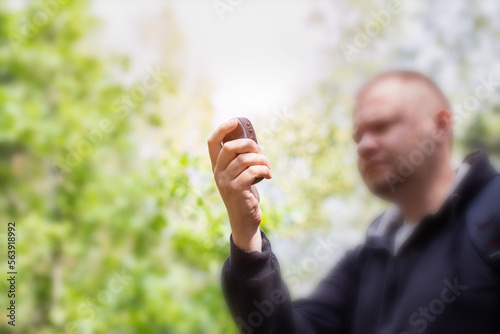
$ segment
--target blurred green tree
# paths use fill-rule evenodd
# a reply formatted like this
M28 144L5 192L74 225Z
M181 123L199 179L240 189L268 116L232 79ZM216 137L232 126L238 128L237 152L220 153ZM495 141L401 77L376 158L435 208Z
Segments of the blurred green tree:
M0 21L0 219L5 222L0 243L5 250L7 221L17 221L18 316L15 333L228 333L236 332L219 288L220 267L228 254L228 226L224 208L211 177L211 169L206 160L178 148L169 141L163 143L166 154L162 158L148 161L140 158L137 134L163 125L158 109L159 95L174 99L179 93L176 87L180 72L170 69L168 76L158 68L145 69L143 79L128 87L118 82L114 74L126 72L128 60L121 56L98 58L90 53L84 37L99 23L90 16L87 1L73 1L47 10L46 3L31 3L20 11L9 10L3 2ZM267 216L279 222L279 213L269 208ZM11 332L12 328L2 321L0 331ZM6 305L7 295L1 293L0 304ZM8 286L2 281L2 292Z

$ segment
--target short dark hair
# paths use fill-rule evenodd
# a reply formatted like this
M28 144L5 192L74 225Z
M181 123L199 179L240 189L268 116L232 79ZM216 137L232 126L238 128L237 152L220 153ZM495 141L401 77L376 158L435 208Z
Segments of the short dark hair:
M427 76L415 71L407 70L391 70L379 74L367 81L358 91L356 95L356 99L359 100L376 84L386 79L391 79L393 78L401 80L403 82L411 82L420 83L424 85L430 89L438 98L442 103L444 107L450 110L450 105L447 98L439 87L432 79Z

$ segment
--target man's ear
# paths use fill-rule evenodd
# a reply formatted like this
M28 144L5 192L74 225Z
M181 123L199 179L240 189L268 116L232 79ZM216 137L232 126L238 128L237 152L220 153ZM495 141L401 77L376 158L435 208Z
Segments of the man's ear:
M446 109L440 109L434 116L433 120L434 124L433 139L436 143L442 143L448 141L451 135L453 128L453 119L450 110Z

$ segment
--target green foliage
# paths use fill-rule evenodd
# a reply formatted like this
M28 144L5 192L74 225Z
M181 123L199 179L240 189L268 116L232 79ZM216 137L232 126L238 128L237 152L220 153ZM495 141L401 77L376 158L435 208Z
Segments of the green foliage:
M484 149L497 159L497 164L500 160L500 135L498 131L500 128L500 104L492 105L488 106L474 117L470 127L468 128L464 138L464 144L469 150L479 148Z
M211 177L211 170L204 159L168 147L166 158L153 161L141 160L132 135L137 129L135 123L159 126L161 119L151 111L159 93L153 90L143 99L134 99L134 86L129 88L111 80L113 71L123 71L126 61L100 59L85 52L81 46L83 36L95 22L89 17L86 2L68 2L44 25L13 47L11 40L25 18L34 16L39 8L35 3L19 13L4 11L0 12L0 218L3 222L16 221L18 228L17 250L18 294L15 301L19 304L16 333L228 333L236 331L226 307L219 287L220 267L227 256L229 232L225 210ZM118 102L124 96L132 97L136 107L125 112ZM1 321L0 331L7 332L12 328ZM1 293L0 303L6 306L7 294ZM2 230L1 247L6 250L5 235ZM198 175L204 180L199 184L191 183ZM165 84L170 86L174 84L170 78Z

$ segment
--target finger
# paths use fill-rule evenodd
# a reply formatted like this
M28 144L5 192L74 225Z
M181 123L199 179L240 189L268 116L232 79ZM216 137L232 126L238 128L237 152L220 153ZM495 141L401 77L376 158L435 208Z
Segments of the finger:
M236 128L238 123L234 117L233 119L221 124L217 128L207 140L208 148L212 166L212 170L214 171L219 153L222 148L221 142L225 136Z
M242 153L244 154L239 154L236 158L231 161L225 170L228 174L231 180L234 179L247 168L253 165L263 165L271 168L270 162L263 154L249 153Z
M234 140L224 143L224 144L217 159L216 168L220 170L225 170L231 161L235 159L239 154L246 153L255 153L262 154L262 150L256 142L251 139L245 138L242 138Z
M258 165L249 167L238 176L233 182L237 183L239 187L247 187L251 186L254 180L259 177L263 177L267 179L272 178L272 174L270 169L266 166Z

